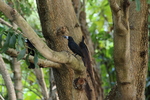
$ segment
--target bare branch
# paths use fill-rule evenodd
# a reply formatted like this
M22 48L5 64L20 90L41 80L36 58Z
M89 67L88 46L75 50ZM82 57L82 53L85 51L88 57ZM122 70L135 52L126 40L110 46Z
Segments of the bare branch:
M9 100L16 100L16 96L13 84L11 79L6 68L6 66L3 60L1 54L0 56L0 73L1 73L7 88L8 92Z
M126 31L128 31L129 27L128 19L129 15L129 5L130 5L128 0L123 0L119 1L113 0L109 0L110 6L113 13L113 19L117 19L113 21L115 22L114 23L115 27L118 27L117 31L118 35L123 35L127 34Z
M0 100L4 100L4 99L0 94Z
M38 90L37 89L37 88L34 88L34 89L29 86L23 86L26 88L30 91L37 95L41 100L42 100L42 96L40 95ZM34 90L36 89L36 91Z
M1 18L0 19L0 23L7 26L8 27L12 28L17 34L24 34L22 32L18 30L13 26L6 21ZM44 40L42 41L45 41L45 38L40 38ZM15 23L15 25L16 25L16 24Z
M17 32L17 33L22 34L24 33L22 33L18 30L15 28L10 24L1 18L0 19L0 23L5 25L11 28Z
M44 98L44 100L48 100L49 97L48 92L44 78L43 70L40 68L36 68L34 69L36 77L40 87L41 87L40 90L41 88L41 92Z
M48 60L38 59L38 63L36 63L40 66L47 67L59 68L60 66L60 64L58 63L53 62ZM16 50L12 49L8 49L7 51L7 55L8 54L13 57L17 57L18 53ZM30 55L29 57L29 61L33 63L34 63L34 57ZM24 58L25 59L27 55L27 53Z
M116 0L109 0L110 4L110 6L113 12L116 14L120 9L119 5L116 3Z
M49 96L49 100L59 100L58 93L55 80L54 79L53 70L51 69L49 69L49 71L50 81L49 79L50 85Z

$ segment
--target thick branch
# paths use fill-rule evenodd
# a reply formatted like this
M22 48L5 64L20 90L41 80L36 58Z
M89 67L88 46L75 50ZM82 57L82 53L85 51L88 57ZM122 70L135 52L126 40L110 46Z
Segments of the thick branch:
M13 9L1 0L0 1L0 11L1 11L11 20L22 29L23 33L23 36L29 39L29 40L40 53L46 58L51 61L59 63L67 63L71 65L67 67L71 67L74 70L80 72L86 71L85 70L85 66L84 68L83 62L77 63L82 60L75 59L77 58L73 56L70 53L62 51L63 52L58 52L54 51L47 46L43 41L34 31L26 21L21 16L15 9ZM72 65L76 65L77 66L72 66Z
M74 58L76 57L71 56L66 52L57 52L50 49L38 36L34 31L28 24L15 9L13 9L1 0L0 1L0 10L11 20L21 28L24 34L22 35L25 37L29 39L30 41L39 52L46 58L54 62L63 63L68 63L75 62L76 64L77 60Z
M116 0L109 0L110 6L113 13L114 24L116 28L117 27L116 31L118 32L115 32L119 35L125 35L129 32L127 32L129 28L129 24L128 20L129 16L129 1L128 0L126 1L127 0L122 0L117 3Z
M13 29L17 34L24 34L22 32L18 30L13 26L9 23L1 18L0 19L0 23L8 27ZM42 41L45 41L45 38L40 38L44 40ZM16 24L15 23L15 25L16 25Z
M6 85L8 92L9 100L16 100L16 96L13 84L11 79L6 68L6 66L3 60L1 54L0 56L0 73L1 73Z
M113 13L117 14L117 13L120 9L119 5L116 3L116 0L109 0L110 5L111 9L113 12Z

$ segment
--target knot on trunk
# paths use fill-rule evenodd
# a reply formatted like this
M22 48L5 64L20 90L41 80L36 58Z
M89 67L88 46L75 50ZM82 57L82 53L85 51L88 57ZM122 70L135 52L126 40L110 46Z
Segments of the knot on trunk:
M75 89L82 90L85 88L86 82L85 78L81 78L79 77L74 80L74 85Z

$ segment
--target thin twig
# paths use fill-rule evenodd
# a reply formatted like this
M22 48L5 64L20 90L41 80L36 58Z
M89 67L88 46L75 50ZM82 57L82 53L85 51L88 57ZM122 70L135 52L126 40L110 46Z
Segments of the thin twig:
M24 34L23 33L15 28L10 24L1 18L0 19L0 23L5 25L11 28L15 31L20 34Z
M38 91L34 91L34 89L29 88L31 87L25 86L24 87L29 89L31 91L42 99L42 97L41 97L39 93L38 95Z
M0 100L4 100L4 99L0 94Z

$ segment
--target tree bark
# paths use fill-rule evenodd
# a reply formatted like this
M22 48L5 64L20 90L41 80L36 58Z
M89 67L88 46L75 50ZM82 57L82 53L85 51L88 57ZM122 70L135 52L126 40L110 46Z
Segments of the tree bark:
M85 0L81 1L82 0L72 0L72 5L73 3L74 10L79 21L79 25L76 25L76 27L81 27L82 34L85 38L85 42L88 47L89 51L89 55L91 68L87 69L88 71L89 69L91 74L88 75L92 78L92 82L94 85L95 91L95 95L97 100L103 100L104 97L103 94L102 82L100 81L102 81L99 74L99 66L97 66L95 60L92 56L94 55L94 49L92 40L90 36L90 32L88 31L88 27L86 19L85 4Z
M7 88L8 94L8 96L9 100L16 100L16 96L13 84L11 79L6 68L6 66L3 60L1 54L0 57L0 73L1 73Z
M117 84L112 90L109 95L106 99L111 100L144 100L144 94L147 71L148 55L148 31L147 24L148 20L147 19L148 15L148 11L146 1L140 0L140 4L141 8L139 12L135 10L136 6L135 1L121 0L110 0L110 6L113 14L114 28L114 58L116 71L117 77Z
M22 75L20 63L21 62L17 61L17 58L13 58L12 61L13 68L14 76L14 85L17 99L22 100L23 100L23 90L22 92L23 88L22 83L21 78L22 80Z
M135 1L130 2L129 17L130 15L129 20L131 32L131 59L133 70L132 74L133 73L135 77L134 78L135 84L134 84L136 88L136 100L145 100L145 93L144 95L145 89L146 80L148 65L148 5L146 0L140 0L140 11L138 11L134 8L136 8L136 5Z
M62 36L67 35L72 36L76 43L78 44L81 42L82 38L82 33L80 27L78 26L79 24L74 11L71 1L53 0L49 1L49 0L40 1L42 0L37 0L37 5L41 23L43 33L47 43L49 47L56 51L70 51L68 52L72 54L72 53L68 48L68 41L63 38ZM53 71L55 79L59 97L60 100L96 100L95 94L94 91L95 91L91 81L89 77L88 79L86 73L81 74L69 68L69 66L76 66L77 63L75 64L70 65L66 64L62 64L61 68L57 69L54 69L53 67ZM88 92L90 93L85 92L86 90L81 90L75 89L74 84L76 79L80 78L78 79L83 78L83 80L85 79L87 87L84 87L87 89L88 86ZM83 63L81 58L78 56L76 56L76 60L77 59Z

